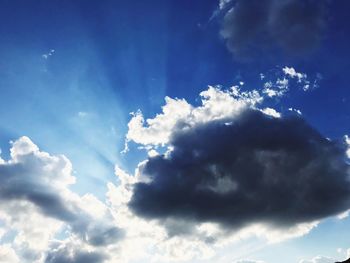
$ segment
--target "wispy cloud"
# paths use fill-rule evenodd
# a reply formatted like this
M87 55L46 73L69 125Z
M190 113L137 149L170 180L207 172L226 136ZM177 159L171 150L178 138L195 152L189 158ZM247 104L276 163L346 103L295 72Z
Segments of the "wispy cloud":
M42 58L47 59L50 57L54 55L55 51L56 50L52 49L50 51L42 55Z

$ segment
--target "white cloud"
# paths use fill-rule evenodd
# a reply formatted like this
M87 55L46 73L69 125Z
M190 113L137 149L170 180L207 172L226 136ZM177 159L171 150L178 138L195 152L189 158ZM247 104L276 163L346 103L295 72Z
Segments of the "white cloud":
M337 216L337 218L341 220L347 218L348 217L350 213L350 208L349 210L345 211Z
M323 77L318 73L313 81L310 81L307 74L298 72L292 67L283 67L281 72L277 72L271 79L267 78L265 74L260 74L260 79L262 80L266 78L268 79L264 84L262 92L267 96L271 98L276 97L281 97L285 95L290 89L291 84L296 83L298 88L299 86L303 91L307 91L313 88L317 88L319 80Z
M298 83L302 85L302 89L305 91L307 91L311 88L316 88L318 85L318 83L317 83L320 78L320 74L318 73L316 78L314 81L313 85L311 86L310 80L308 79L307 74L298 72L292 67L288 67L286 66L282 69L285 75L292 79L296 79Z
M304 73L296 72L296 70L292 67L288 67L286 66L282 69L285 75L290 77L293 78L297 78L297 79L299 83L306 79L307 77L308 76Z
M148 152L148 156L150 157L154 157L159 155L159 154L156 150L152 149L151 148Z
M277 87L281 90L287 91L288 90L289 80L286 78L282 78L284 79L277 79L276 84Z
M302 115L302 113L299 109L291 108L293 107L289 108L288 107L288 111L295 112L300 115Z
M13 241L13 247L18 253L24 256L29 253L33 256L32 260L34 263L35 259L40 259L41 255L47 248L49 242L60 229L62 227L62 223L57 220L43 216L34 205L26 201L17 201L13 200L13 201L2 202L0 206L0 219L5 222L7 231L16 231L16 235Z
M312 259L310 260L302 260L298 262L300 263L333 263L336 261L333 259L328 257L322 256L317 256Z
M265 82L264 85L262 92L262 93L271 98L276 97L281 97L285 95L288 91L289 89L289 85L288 87L289 82L288 79L285 78L281 79L278 78L275 82L269 81Z
M139 144L146 145L164 145L169 142L170 137L174 129L185 129L199 123L204 123L213 120L222 119L235 116L248 107L254 106L264 100L257 91L245 92L240 92L239 88L235 86L228 91L224 91L214 87L210 87L206 90L200 93L201 101L201 105L195 108L184 99L174 99L167 97L165 99L165 104L162 108L162 113L158 114L155 118L145 120L140 110L134 114L128 125L129 130L126 136L127 141L133 141Z
M306 74L298 72L292 67L285 67L281 69L281 73L276 73L277 78L268 78L265 74L260 74L260 78L268 80L263 85L262 91L255 90L242 92L239 87L245 84L241 80L238 86L234 86L229 90L222 90L217 87L209 86L208 89L200 93L201 105L196 107L190 104L184 99L165 97L165 104L162 108L162 112L153 118L146 119L140 110L132 113L132 117L128 124L128 131L126 137L126 141L125 152L128 148L127 142L133 141L138 144L152 146L163 146L169 142L172 133L174 129L186 129L200 123L205 123L209 121L222 119L238 115L241 111L250 107L256 107L263 102L266 97L271 98L279 98L285 95L290 89L291 80L295 79L300 86L305 90L306 86L310 84ZM277 117L280 113L271 111L274 110L268 107L263 110L267 114ZM301 114L299 110L291 108L289 109Z
M337 253L341 255L342 257L343 259L344 257L344 261L348 259L350 259L350 248L346 249L344 249L340 247L341 248L337 248Z
M42 58L47 59L52 56L55 52L54 48L53 50L52 48L50 51L42 55Z
M0 191L0 220L4 225L5 233L11 231L15 233L12 243L12 248L21 262L42 262L51 242L58 234L76 239L90 247L97 247L111 243L118 243L121 233L115 224L114 219L107 206L91 194L80 196L70 190L69 186L75 183L76 179L72 174L72 163L63 155L54 156L42 151L27 137L22 137L12 143L10 151L10 160L0 163L0 177L2 184Z
M345 143L348 145L348 148L346 152L349 159L350 157L350 137L347 135L345 135L344 138Z
M281 117L281 113L277 112L275 109L267 107L267 108L262 109L264 110L260 110L265 114L276 118L280 118Z
M267 96L272 98L273 97L279 97L284 95L282 94L286 93L282 91L278 91L274 89L269 88L271 87L267 87L263 90L263 93L267 95ZM268 85L269 86L269 83L267 83Z
M133 141L144 145L151 144L157 145L158 144L164 144L168 142L171 130L176 124L178 120L184 119L191 114L192 106L184 100L174 99L167 97L165 98L166 104L162 107L163 113L157 115L154 119L150 119L146 120L146 127L145 125L145 121L141 111L134 113L132 118L128 124L129 131L126 136L127 140Z
M13 248L8 244L4 244L6 245L0 245L0 262L13 263L19 263L20 261Z
M264 263L264 261L256 260L251 260L247 259L249 260L244 259L243 260L239 260L234 262L235 263Z

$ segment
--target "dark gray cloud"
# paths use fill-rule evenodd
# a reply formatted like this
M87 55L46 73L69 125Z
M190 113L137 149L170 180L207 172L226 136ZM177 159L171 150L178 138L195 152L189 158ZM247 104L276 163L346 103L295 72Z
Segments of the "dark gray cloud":
M82 224L78 221L78 225L74 228L79 231L76 232L83 234L83 240L87 241L90 244L94 246L105 246L110 244L114 244L120 240L124 235L124 231L121 229L115 226L109 222L103 221L105 222L98 221L92 223L90 218L86 225ZM84 237L88 233L88 238ZM109 221L112 221L111 217Z
M26 200L37 206L44 215L57 219L66 223L69 225L74 233L79 235L83 240L94 246L103 246L117 242L122 238L124 234L122 230L112 225L112 218L108 218L108 220L97 220L82 209L79 205L64 198L57 190L48 184L42 184L41 182L28 180L16 177L17 166L21 166L21 163L8 167L0 165L0 177L2 184L0 188L0 200L4 201L9 200ZM21 174L22 172L17 173Z
M276 46L281 48L281 49L290 53L301 54L311 50L317 46L322 38L327 24L327 8L328 0L237 0L232 2L233 6L224 16L221 34L226 41L228 49L235 55L242 58L250 57L260 52L270 49L275 51Z
M70 208L55 190L49 186L41 183L40 181L33 180L29 177L25 178L20 178L22 168L22 164L14 164L7 166L0 166L0 176L2 183L0 190L0 198L3 200L27 200L36 205L41 211L44 214L62 221L71 222L77 219L77 215L73 212L76 208ZM28 170L23 169L24 175Z
M53 250L49 252L45 260L45 263L100 263L105 262L108 258L105 254L97 252L77 251L71 251L65 247L57 250Z
M151 182L139 182L134 185L133 196L128 206L139 216L150 219L157 219L164 222L176 219L192 222L215 222L228 229L235 229L257 222L277 226L289 226L324 218L342 212L350 207L350 193L349 166L346 162L345 146L325 138L300 117L296 116L281 118L273 118L253 109L249 109L236 118L210 122L188 129L174 131L171 143L173 149L168 156L162 155L150 158L141 169L141 173L151 178Z

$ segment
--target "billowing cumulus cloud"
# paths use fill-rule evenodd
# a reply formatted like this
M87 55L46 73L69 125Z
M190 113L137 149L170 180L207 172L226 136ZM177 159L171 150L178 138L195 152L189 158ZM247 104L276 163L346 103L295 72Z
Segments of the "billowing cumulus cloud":
M239 57L246 57L251 55L255 52L260 52L265 49L279 47L293 53L303 53L312 49L318 45L323 36L326 26L328 0L305 0L237 0L235 1L229 1L232 7L224 16L221 34L225 40L228 48L233 54ZM228 1L221 1L219 6L227 8Z
M292 88L305 91L311 90L317 87L321 76L319 76L314 79L310 78L304 73L298 72L292 67L285 66L284 68L279 67L270 74L261 74L263 83L261 88L248 91L243 91L241 87L237 85L232 87L228 90L223 90L217 87L210 86L199 94L201 105L197 107L193 106L184 99L165 97L165 104L162 108L162 112L156 115L154 118L146 119L140 110L132 113L132 117L128 125L128 131L126 135L126 151L128 142L132 141L138 144L145 146L149 149L153 147L163 146L167 144L176 126L182 125L190 127L194 125L218 119L231 118L239 114L248 107L255 108L267 98L274 99L285 96ZM261 110L270 115L278 116L280 114L274 109L268 107ZM155 151L150 151L151 156L155 154Z
M200 93L202 105L199 107L194 107L183 99L174 99L167 97L165 99L166 103L162 108L162 113L157 115L155 118L145 120L141 112L134 113L132 118L128 125L129 129L126 137L127 141L133 141L139 144L146 145L164 145L169 142L169 139L175 126L181 123L185 125L193 125L199 123L203 123L215 119L221 119L230 116L235 116L248 106L253 107L263 99L256 90L249 92L241 92L237 86L233 86L230 91L220 91L219 89L210 86L208 89Z
M239 228L247 224L262 222L279 225L288 225L317 220L343 211L350 207L350 183L348 179L348 165L344 162L345 154L340 147L324 138L300 118L272 118L254 110L248 110L236 118L223 121L212 121L189 130L176 132L173 136L171 142L173 149L167 156L162 155L150 158L143 168L143 174L150 178L150 182L137 183L130 205L137 214L151 218L179 217L201 222L216 222L228 227Z
M120 244L120 248L116 256L111 262L159 262L188 261L194 258L199 259L207 259L213 256L214 252L212 248L206 244L204 235L198 236L195 235L184 238L176 236L169 238L163 225L157 223L137 216L131 211L127 205L132 195L132 185L139 180L140 175L137 168L135 175L130 175L118 167L116 167L116 173L120 182L117 186L112 183L108 183L108 191L107 196L120 226L126 231L127 236ZM188 226L179 222L177 226ZM167 222L170 224L175 222Z
M299 116L272 116L263 112L256 107L247 104L233 115L223 115L219 118L212 118L209 110L206 121L189 125L183 120L172 127L168 142L169 150L164 154L151 157L139 167L142 180L133 184L133 194L128 205L134 213L147 219L156 219L166 227L171 235L181 235L193 231L193 227L176 227L183 222L190 224L214 223L227 230L238 231L250 225L262 224L275 228L286 228L320 220L344 211L350 207L350 195L349 166L346 161L345 146L340 142L334 142L324 137ZM219 94L223 91L215 90Z
M201 93L201 105L193 106L185 100L167 98L161 113L152 119L145 119L140 111L135 113L130 122L126 141L133 141L149 151L149 158L138 164L133 176L116 167L119 184L108 183L107 202L102 202L91 194L78 195L69 188L76 180L72 173L72 163L62 155L51 155L41 150L28 137L22 137L12 143L9 160L0 159L0 240L0 261L13 262L59 263L82 262L155 262L215 260L215 252L238 243L243 239L254 237L265 244L303 235L318 225L319 219L343 212L348 208L348 165L346 161L347 137L337 143L324 138L304 121L298 114L276 110L264 102L265 96L262 90L242 91L237 85L228 90L211 87ZM296 71L289 68L286 78L305 78Z
M50 242L60 230L66 229L71 236L92 247L100 247L117 243L123 235L123 231L115 225L114 219L106 205L90 194L80 196L70 190L69 186L75 182L75 177L72 176L72 166L69 160L63 155L54 156L42 151L27 137L22 137L12 143L10 151L10 160L7 161L0 159L0 178L1 182L0 191L0 219L8 231L12 230L17 233L13 241L13 247L18 255L29 262L34 262L41 259Z

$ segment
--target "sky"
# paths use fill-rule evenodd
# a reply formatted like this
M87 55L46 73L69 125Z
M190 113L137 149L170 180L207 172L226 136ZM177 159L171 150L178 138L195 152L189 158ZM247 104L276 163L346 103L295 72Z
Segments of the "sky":
M350 101L349 78L350 63L349 0L168 0L140 1L108 0L102 1L84 0L0 0L0 263L109 263L113 262L256 263L332 263L350 258Z

